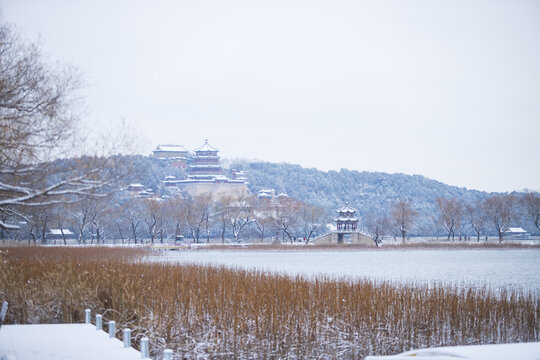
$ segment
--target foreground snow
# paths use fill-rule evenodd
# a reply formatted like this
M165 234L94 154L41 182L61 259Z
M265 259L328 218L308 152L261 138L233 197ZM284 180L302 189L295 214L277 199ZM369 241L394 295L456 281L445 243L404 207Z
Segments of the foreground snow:
M414 358L420 358L424 360L450 360L454 359L475 360L506 360L510 359L529 360L536 360L540 359L540 342L534 343L503 344L487 345L479 345L446 347L441 347L426 349L415 350L392 356L368 356L364 360L404 360Z
M140 352L132 348L124 348L123 342L117 339L110 339L107 333L103 331L97 331L95 326L88 324L63 324L41 325L3 325L0 329L0 360L66 360L70 359L85 360L141 360Z

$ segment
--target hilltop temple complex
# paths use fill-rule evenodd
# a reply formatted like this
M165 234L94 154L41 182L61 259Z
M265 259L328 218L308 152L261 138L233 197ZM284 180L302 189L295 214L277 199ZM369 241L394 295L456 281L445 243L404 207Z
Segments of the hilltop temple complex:
M177 180L170 177L166 178L164 182L166 186L173 187L177 187L184 190L191 196L236 196L250 192L246 186L248 183L242 171L231 170L231 178L224 175L225 172L221 164L220 159L218 154L219 150L211 145L205 139L205 143L191 153L185 149L182 145L160 145L153 152L153 156L165 160L170 161L172 166L179 166L185 169L187 178L183 180Z

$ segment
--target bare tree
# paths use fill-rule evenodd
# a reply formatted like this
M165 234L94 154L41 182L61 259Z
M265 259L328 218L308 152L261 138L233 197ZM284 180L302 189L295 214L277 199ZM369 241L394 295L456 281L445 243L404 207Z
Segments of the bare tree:
M535 226L540 231L540 194L531 191L526 193L526 195L521 199L521 203L524 209Z
M147 226L148 232L150 240L153 245L156 237L156 236L160 235L160 242L163 243L164 219L164 206L163 202L159 199L150 198L143 201L143 220Z
M298 204L293 200L289 198L286 198L279 201L275 206L273 215L274 223L275 228L278 233L281 232L288 237L289 241L293 244L293 234L294 228L297 224L298 220Z
M89 228L91 239L92 244L95 238L97 244L104 243L105 237L105 232L107 223L108 215L108 204L105 198L100 198L96 199L88 199L89 207Z
M116 243L116 239L120 240L124 244L128 238L129 230L129 224L127 220L123 215L121 206L117 204L113 204L107 211L111 225L114 229L114 231L110 231L113 233L113 242Z
M67 243L66 234L66 230L68 230L69 214L65 204L58 204L51 207L51 223L58 227L60 231L64 245L68 244Z
M220 229L221 233L221 241L223 245L225 242L225 236L227 228L229 221L229 216L228 210L231 205L233 201L232 197L228 195L222 195L214 200L214 212L212 215L216 221L216 223L219 222Z
M245 227L249 224L255 221L254 210L255 210L254 203L254 198L247 194L240 194L240 195L233 197L229 205L226 209L227 214L227 218L229 219L232 232L235 242L239 242L239 238L240 234Z
M190 232L192 238L194 242L199 243L200 237L200 231L204 226L209 214L211 198L207 196L195 196L186 208L186 215L185 222Z
M180 197L175 197L167 200L165 204L166 212L168 212L167 218L172 228L171 231L174 235L175 240L179 236L180 236L182 232L182 228L186 220L186 215L187 211L186 207L189 206L189 203Z
M35 244L40 243L45 244L47 241L47 232L49 228L49 223L52 217L52 213L50 207L39 207L31 207L24 209L26 210L24 216L26 220L28 232L31 238Z
M79 86L79 82L72 69L66 68L55 70L45 65L39 49L36 45L23 43L9 27L0 24L0 134L0 213L11 212L16 208L42 206L65 202L72 202L89 195L102 188L107 184L99 172L105 168L104 159L93 159L99 166L80 167L64 169L47 166L42 162L62 153L72 138L75 132L78 116L73 106L76 102L74 97L75 91ZM0 216L0 227L4 229L18 229L18 224L4 222ZM85 161L86 166L93 161ZM16 215L22 215L22 211L18 211Z
M513 195L495 195L484 200L483 205L487 220L496 230L499 238L499 242L502 242L504 234L508 229L512 220L515 215L515 208L516 200Z
M135 244L139 243L138 242L137 233L138 235L138 228L143 218L143 207L141 199L132 198L127 201L122 205L121 210L123 215L129 224L131 235Z
M90 221L91 203L90 199L86 199L79 202L72 204L68 210L72 219L77 235L78 243L81 244L85 243L84 237L88 224L89 226Z
M264 242L266 231L273 225L274 221L272 214L273 211L268 202L264 201L258 203L255 210L254 223L261 236L261 242Z
M446 231L447 235L447 240L449 241L451 236L453 242L455 237L455 231L460 227L463 214L463 206L458 200L454 199L437 198L436 202L439 212L437 219L438 223L442 225Z
M465 212L469 223L472 228L475 232L477 236L477 241L480 242L480 236L482 231L484 231L486 221L486 217L484 207L482 206L482 202L478 201L473 204L469 204L465 206Z
M375 245L379 247L382 240L388 233L390 228L390 223L389 219L385 216L373 216L368 219L366 224L368 232L372 235Z
M394 223L398 226L401 234L403 243L407 242L406 241L406 236L407 232L412 225L413 221L417 214L417 212L413 210L408 202L404 201L399 201L393 205L392 215L392 219Z
M304 236L304 241L307 245L315 232L323 225L325 212L322 208L317 206L303 203L299 203L298 209L298 213L300 226Z

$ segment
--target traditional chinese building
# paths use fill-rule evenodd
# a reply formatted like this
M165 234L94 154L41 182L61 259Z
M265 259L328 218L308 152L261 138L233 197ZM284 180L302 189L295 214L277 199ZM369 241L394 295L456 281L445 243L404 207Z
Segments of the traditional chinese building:
M189 156L189 150L185 149L183 145L158 145L156 149L153 152L153 156L160 159L169 161L172 166L186 168Z
M210 146L207 139L201 147L194 150L194 154L191 158L187 167L187 174L189 179L195 179L199 180L208 179L214 179L222 176L222 166L221 166L218 154L218 149Z
M174 181L165 181L169 185L175 185L184 190L191 196L211 196L218 197L224 195L231 196L244 194L249 192L247 186L248 182L244 176L243 172L233 171L233 178L231 179L225 176L218 153L218 149L212 146L205 139L205 143L200 147L194 150L190 158L186 169L187 179Z
M356 215L356 210L348 205L347 201L345 206L335 211L340 215L335 219L337 231L343 233L347 233L354 232L358 230L358 223L359 219Z
M334 219L336 226L335 230L329 232L314 239L313 242L317 244L359 244L374 245L373 239L369 236L361 232L358 227L359 218L356 213L356 209L350 207L348 203L344 203L346 205L336 210L338 217Z

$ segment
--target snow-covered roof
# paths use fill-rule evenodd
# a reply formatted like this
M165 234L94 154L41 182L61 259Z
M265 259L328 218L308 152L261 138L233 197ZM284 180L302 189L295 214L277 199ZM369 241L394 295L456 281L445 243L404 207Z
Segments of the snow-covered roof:
M357 210L353 208L348 205L348 202L346 202L344 207L341 208L337 210L338 213L349 212L355 213L356 211Z
M182 145L158 145L155 151L156 152L162 151L165 152L188 152L188 150Z
M139 183L133 183L128 185L130 186L128 187L133 187L140 188L138 187L143 187L145 186Z
M187 176L189 177L187 178L212 178L212 179L217 175L215 174L191 174Z
M166 176L165 179L168 180L174 180L175 178L175 176L169 175L170 176Z
M341 216L336 219L333 220L336 221L357 221L360 219L356 217L343 217Z
M198 152L199 151L203 152L212 151L210 152L218 151L218 149L210 145L209 144L207 139L205 139L205 143L200 147L194 150L194 151Z
M49 232L49 234L54 235L62 235L62 229L50 229ZM65 235L72 235L75 234L68 229L63 229L64 236Z
M201 159L219 159L219 156L217 155L196 155L196 158L195 156L194 160Z
M520 227L510 227L504 232L513 233L527 233L527 231Z
M195 164L187 166L190 168L209 168L207 167L214 168L221 168L221 165L217 164Z

